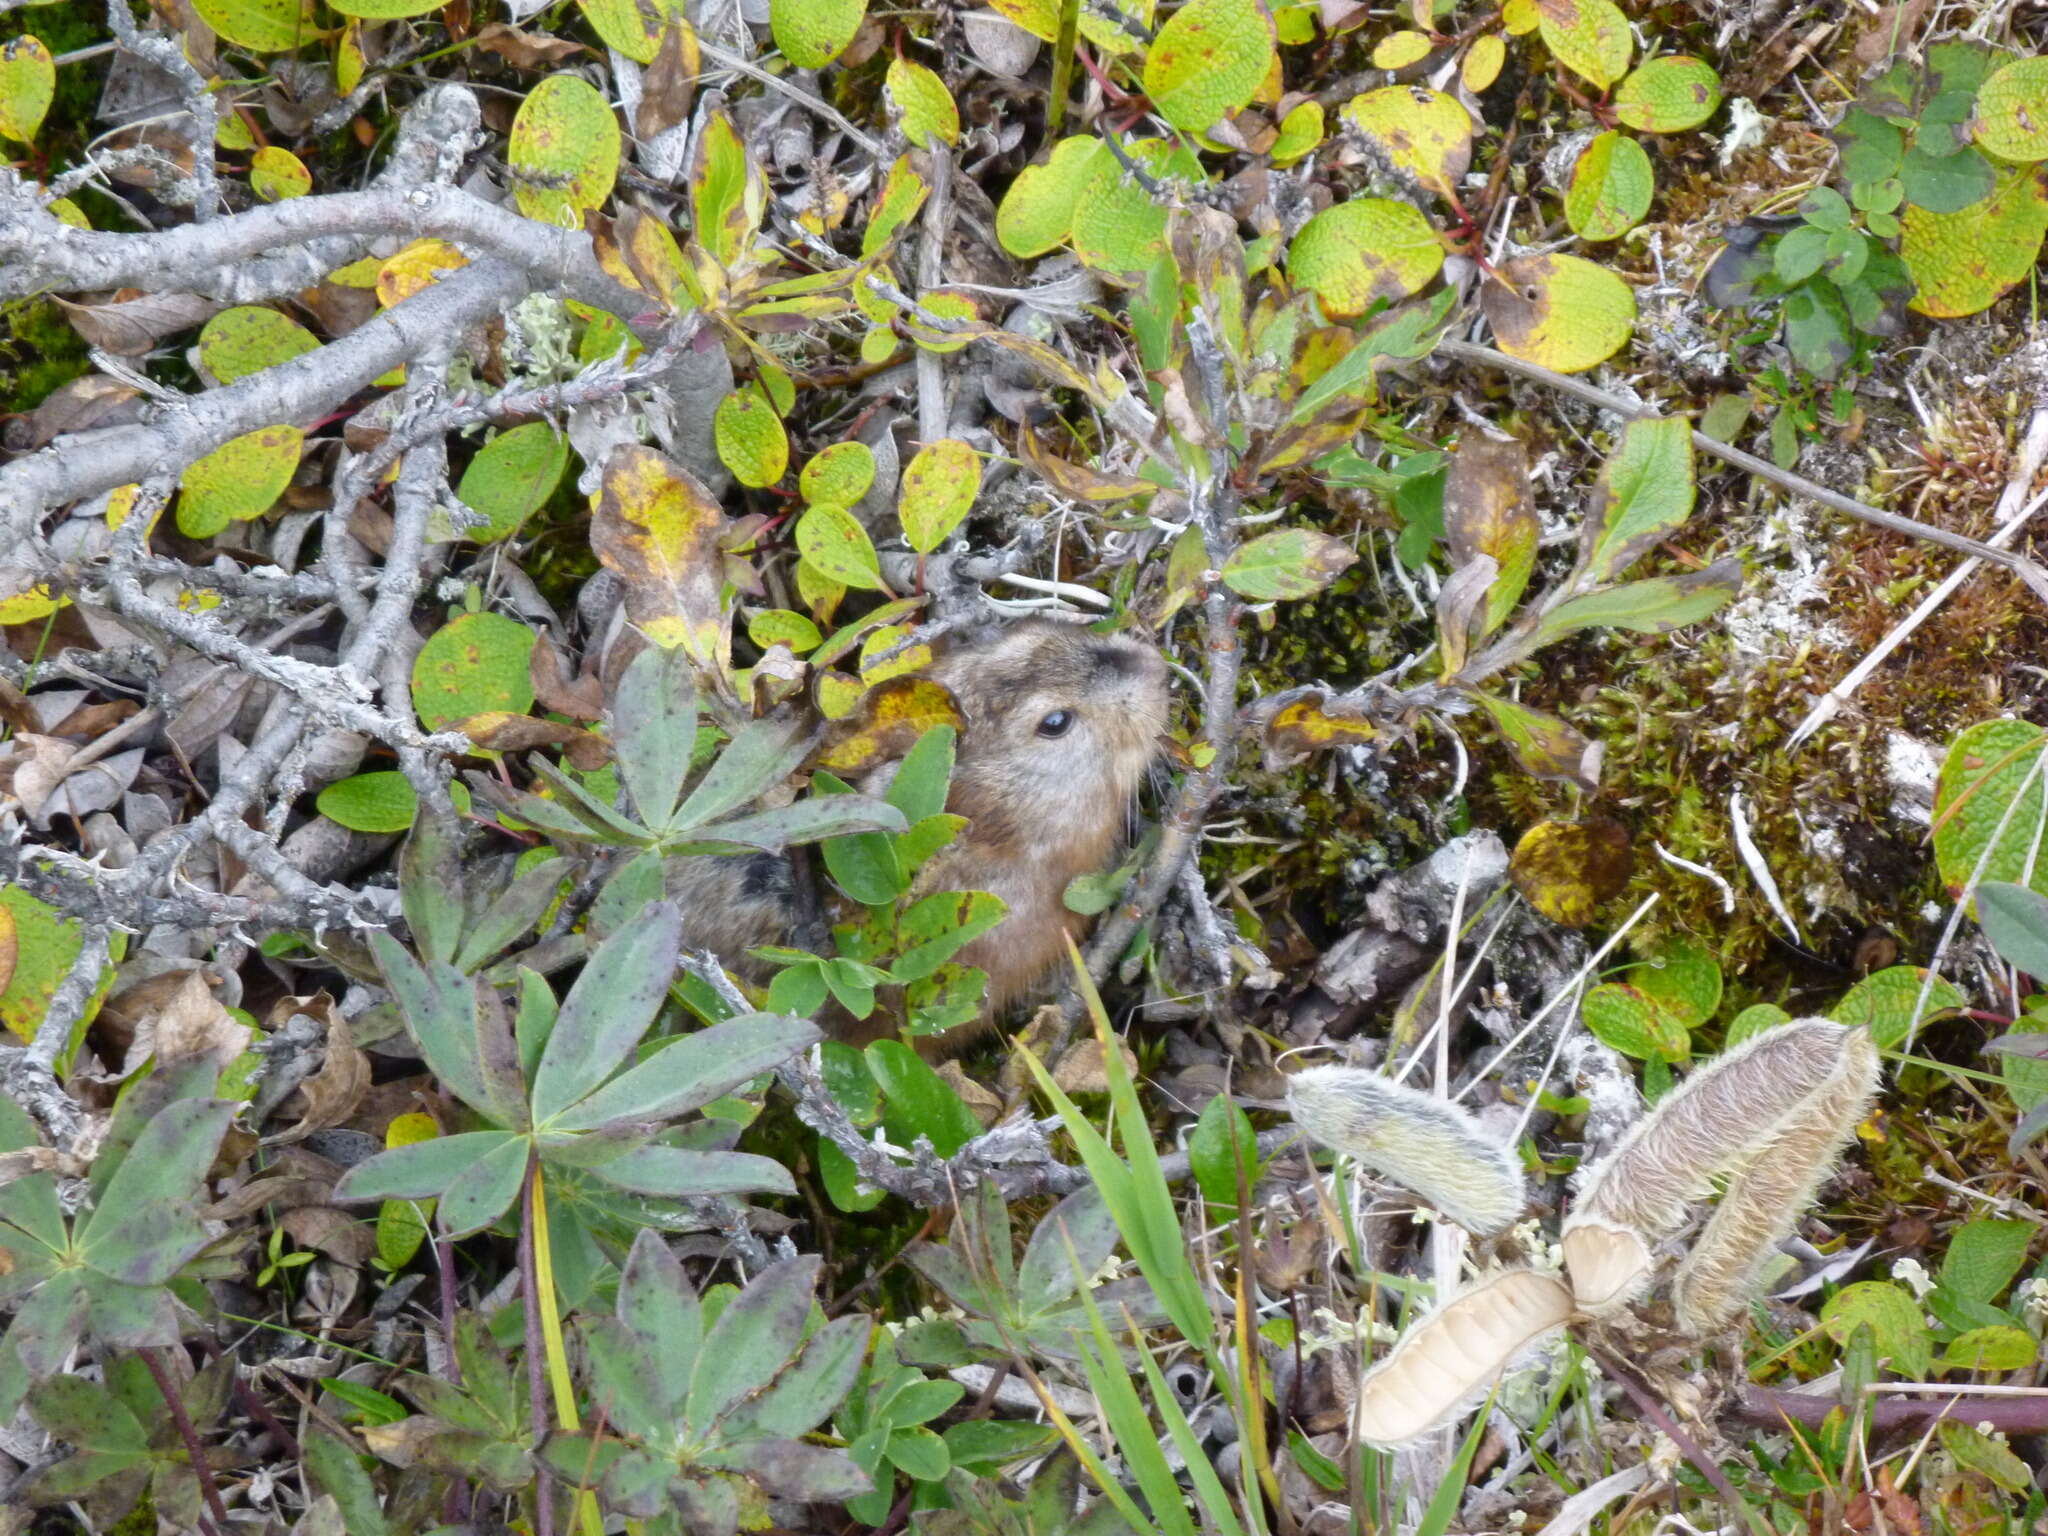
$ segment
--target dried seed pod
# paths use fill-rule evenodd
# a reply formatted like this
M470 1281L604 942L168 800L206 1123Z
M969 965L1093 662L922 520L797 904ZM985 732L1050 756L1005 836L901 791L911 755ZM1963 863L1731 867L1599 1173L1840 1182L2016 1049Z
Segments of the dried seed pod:
M1858 1077L1849 1064L1870 1050L1867 1034L1814 1017L1774 1026L1697 1070L1654 1109L1590 1172L1581 1197L1563 1228L1568 1269L1583 1312L1592 1315L1613 1311L1634 1299L1650 1276L1649 1252L1684 1225L1712 1190L1714 1178L1733 1171L1739 1182L1789 1130L1812 1124L1817 1099L1830 1096L1843 1075ZM1755 1218L1730 1217L1724 1234L1744 1230ZM1776 1183L1776 1174L1767 1172L1763 1184Z
M1410 1327L1387 1357L1359 1380L1354 1419L1361 1440L1384 1448L1401 1444L1445 1423L1495 1381L1519 1351L1570 1319L1574 1306L1571 1290L1553 1275L1533 1270L1502 1271Z
M1289 1078L1288 1109L1297 1124L1315 1140L1408 1188L1468 1231L1485 1237L1506 1229L1525 1210L1526 1198L1522 1170L1513 1149L1487 1137L1476 1118L1461 1107L1362 1069L1327 1066L1303 1070Z
M1576 1219L1561 1236L1566 1270L1580 1311L1589 1316L1599 1316L1624 1306L1645 1286L1655 1259L1644 1238L1632 1229L1595 1218Z
M1761 1265L1811 1202L1816 1188L1828 1175L1876 1096L1881 1080L1880 1054L1867 1031L1858 1029L1845 1039L1836 1071L1782 1125L1746 1168L1736 1174L1674 1279L1673 1298L1677 1324L1686 1333L1703 1336L1723 1327L1749 1304Z

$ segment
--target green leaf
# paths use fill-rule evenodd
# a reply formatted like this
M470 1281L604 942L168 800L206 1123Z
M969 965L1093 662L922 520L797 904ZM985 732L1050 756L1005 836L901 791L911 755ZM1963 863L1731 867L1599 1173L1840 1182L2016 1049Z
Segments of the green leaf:
M412 670L413 705L423 725L435 732L477 714L501 712L517 715L530 711L535 699L529 664L538 638L533 630L498 613L480 612L462 615L431 635L417 653Z
M1978 1218L1965 1223L1953 1233L1938 1276L1943 1288L1959 1296L1984 1303L1994 1303L2025 1265L2035 1228L2027 1222Z
M680 1409L703 1339L701 1299L687 1281L680 1262L657 1231L644 1227L637 1235L621 1273L615 1308L616 1319L646 1344L643 1372L658 1382L664 1410L672 1414Z
M486 519L484 527L464 529L458 536L479 543L490 543L509 537L556 494L569 460L567 439L547 422L531 422L496 434L467 465L458 488L459 500Z
M1789 286L1799 284L1819 271L1827 255L1827 230L1814 224L1805 224L1788 231L1778 239L1773 251L1773 269L1779 280Z
M386 770L354 775L326 786L316 798L316 807L323 816L353 831L376 834L398 833L411 827L417 812L417 798L404 773Z
M506 160L514 175L513 192L516 205L524 216L556 228L581 229L583 212L601 207L610 193L620 166L621 132L605 96L580 76L558 73L543 80L527 94L514 119L507 146Z
M567 1132L621 1130L630 1125L670 1120L704 1105L780 1064L821 1038L817 1027L807 1020L752 1012L659 1046L652 1054L555 1117L549 1128Z
M1602 1043L1634 1059L1682 1062L1691 1056L1691 1041L1686 1023L1637 986L1609 982L1588 990L1582 1005L1582 1019L1588 1030Z
M1581 567L1590 581L1612 582L1648 550L1684 524L1694 506L1695 494L1690 421L1682 416L1629 422L1616 449L1601 467L1582 532Z
M1859 107L1850 107L1833 133L1840 150L1842 174L1852 183L1876 183L1898 176L1906 145L1903 130L1892 121Z
M1067 242L1080 193L1094 171L1098 156L1109 157L1103 141L1090 133L1060 139L1045 162L1027 166L1015 177L997 209L995 229L1000 243L1012 255L1026 259L1043 255Z
M902 474L898 511L908 544L922 555L935 551L966 518L978 494L981 482L980 454L962 440L947 438L922 446Z
M1977 905L1979 920L1986 935L2001 958L2032 977L2048 979L2048 899L2024 887L2004 882L1993 882L1978 886Z
M1205 1105L1188 1140L1189 1163L1198 1185L1212 1206L1235 1207L1240 1201L1240 1187L1249 1191L1258 1179L1257 1137L1248 1116L1227 1095L1218 1093Z
M743 389L722 396L714 412L714 436L718 457L743 485L759 489L777 484L787 470L789 455L788 439L781 418L758 380Z
M2034 1492L2034 1475L2029 1465L2004 1444L1959 1419L1943 1417L1936 1426L1944 1450L1962 1467L1979 1474L2010 1494L2023 1497Z
M2048 892L2048 850L2035 852L2043 843L2044 773L2034 771L2048 737L2036 724L2003 718L1966 728L1951 743L1936 781L1933 835L1937 869L1952 895L1959 895L1970 880L2013 882L2028 878L2032 888Z
M1856 984L1827 1015L1839 1024L1868 1026L1878 1047L1888 1049L1901 1044L1919 1025L1965 1009L1969 1002L1951 983L1936 976L1927 991L1926 1009L1915 1022L1914 1008L1927 981L1927 971L1915 966L1896 966L1877 972Z
M649 907L636 922L607 938L592 954L563 1003L531 1085L531 1112L536 1125L547 1125L584 1100L625 1061L652 1023L675 972L681 939L680 917L674 905L665 901Z
M1420 290L1436 276L1445 258L1444 240L1421 213L1408 203L1383 198L1355 197L1317 213L1297 233L1287 249L1287 267L1290 278L1316 295L1327 315L1340 319L1357 318L1382 301L1396 301Z
M900 116L904 135L918 148L931 149L936 143L955 144L960 137L959 111L941 77L925 66L899 55L891 60L886 71L885 84L888 96Z
M795 67L814 71L829 64L848 48L866 15L866 0L771 0L770 25L777 46Z
M442 1231L453 1239L483 1229L505 1214L519 1194L530 1156L529 1144L524 1137L506 1136L500 1146L487 1150L468 1167L457 1174L438 1199L437 1220ZM422 1147L439 1144L423 1142Z
M341 1438L316 1425L310 1428L302 1446L305 1471L316 1487L333 1499L341 1512L347 1536L384 1536L388 1529L376 1487L354 1452Z
M1646 61L1622 80L1615 93L1613 105L1617 119L1628 127L1651 133L1675 133L1698 127L1712 116L1722 99L1721 81L1713 68L1700 59L1681 55L1669 55Z
M1487 713L1519 766L1536 777L1564 780L1590 790L1598 789L1601 754L1595 745L1563 719L1481 690L1461 690Z
M457 1133L382 1151L347 1169L335 1186L333 1198L338 1202L437 1197L487 1156L510 1144L524 1147L524 1139L500 1130Z
M79 1255L91 1269L129 1286L155 1286L167 1282L207 1241L194 1206L203 1193L205 1176L237 1107L233 1102L194 1098L170 1103L149 1118L102 1192L78 1239Z
M684 1410L685 1434L696 1437L704 1436L721 1417L772 1380L801 1347L804 1322L810 1309L821 1260L812 1255L776 1263L761 1271L721 1313L699 1350Z
M707 1151L656 1144L640 1146L598 1162L589 1169L591 1175L618 1188L665 1199L698 1199L744 1194L794 1195L796 1190L788 1169L771 1157L730 1151Z
M1652 634L1666 633L1710 617L1740 592L1742 573L1741 559L1730 555L1703 569L1679 576L1650 578L1626 583L1566 601L1542 616L1536 630L1536 644L1543 645L1585 628L1610 627Z
M2048 57L2026 57L2007 61L1986 79L1975 97L1973 130L1977 144L2004 160L2025 163L2048 160Z
M1849 1284L1827 1300L1821 1311L1822 1327L1839 1343L1845 1344L1857 1326L1869 1326L1879 1352L1894 1370L1909 1380L1922 1378L1932 1363L1931 1340L1911 1292L1893 1282L1871 1281Z
M1833 378L1853 360L1855 351L1846 304L1832 284L1821 282L1806 285L1788 296L1785 305L1786 345L1802 368L1820 379Z
M1949 1342L1937 1363L1944 1370L1985 1371L2008 1371L2024 1369L2036 1363L2039 1347L2034 1337L2023 1328L2009 1323L1967 1330Z
M1274 67L1275 39L1272 19L1259 0L1188 0L1159 30L1146 54L1142 78L1145 93L1158 113L1175 127L1190 133L1205 133L1226 115L1247 106Z
M678 650L649 645L631 660L616 685L607 713L617 770L635 812L649 828L664 828L672 824L678 793L692 761L698 718L687 658Z
M879 560L867 531L847 508L829 502L808 506L796 523L795 538L800 553L814 569L840 584L863 590L885 590L879 571Z
M33 34L22 34L0 44L0 136L31 145L54 98L56 79L55 63L47 46Z
M1917 145L1905 153L1899 174L1904 201L1937 214L1957 213L1991 196L1998 178L1991 164L1973 149L1935 158Z
M1291 528L1266 533L1232 551L1221 570L1224 583L1240 595L1260 601L1306 598L1324 590L1359 559L1356 552L1343 542L1313 529Z
M721 830L713 824L716 818L751 802L784 781L802 762L809 744L800 721L770 718L747 721L727 744L672 818L671 826L679 831Z
M899 1041L885 1040L868 1045L863 1053L870 1072L883 1092L885 1103L884 1121L892 1141L908 1147L919 1135L927 1137L940 1157L949 1157L980 1133L980 1125L958 1095L913 1049Z
M1639 224L1651 205L1655 189L1655 179L1649 156L1636 139L1612 130L1596 135L1575 162L1564 200L1566 219L1573 231L1586 241L1597 242L1617 239Z

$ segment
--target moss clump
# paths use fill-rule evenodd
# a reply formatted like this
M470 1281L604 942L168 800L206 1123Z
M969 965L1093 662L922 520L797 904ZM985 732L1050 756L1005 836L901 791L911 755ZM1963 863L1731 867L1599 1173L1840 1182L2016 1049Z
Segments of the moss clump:
M0 377L6 381L0 396L0 408L14 413L33 409L64 384L89 371L86 345L64 318L56 304L48 300L28 300L0 307Z

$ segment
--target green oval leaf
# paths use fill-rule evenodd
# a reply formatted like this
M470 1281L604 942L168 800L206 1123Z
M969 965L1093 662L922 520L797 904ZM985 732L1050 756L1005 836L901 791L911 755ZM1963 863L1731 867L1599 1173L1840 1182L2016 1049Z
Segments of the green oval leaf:
M528 217L563 228L580 228L582 210L599 208L610 193L619 168L621 137L617 122L603 95L579 76L558 74L541 81L521 105L508 138L507 162L515 174L514 197L519 210Z
M427 729L438 731L458 721L486 712L527 713L536 698L528 668L537 637L532 630L500 614L482 612L462 615L429 637L415 659L412 678L415 710Z
M1147 52L1143 73L1144 89L1157 112L1175 127L1191 133L1204 133L1226 115L1247 105L1271 71L1275 57L1274 24L1259 0L1191 0L1164 23Z

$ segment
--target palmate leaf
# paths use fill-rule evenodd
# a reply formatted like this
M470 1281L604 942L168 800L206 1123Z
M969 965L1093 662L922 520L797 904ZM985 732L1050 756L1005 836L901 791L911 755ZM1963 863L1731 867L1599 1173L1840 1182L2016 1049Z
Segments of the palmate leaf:
M656 1231L643 1228L635 1239L622 1272L615 1307L616 1319L642 1342L645 1354L642 1368L658 1383L663 1414L678 1419L703 1340L702 1306L696 1290L690 1286L679 1261Z
M85 1272L71 1268L59 1272L30 1296L17 1312L6 1337L30 1375L41 1378L63 1371L87 1324L92 1304Z
M682 1198L754 1193L793 1195L797 1192L788 1170L777 1160L753 1154L695 1150L653 1145L640 1147L591 1167L591 1174L607 1183L635 1193L672 1198Z
M654 1019L674 973L680 946L680 915L672 903L658 902L646 908L638 919L597 947L564 1001L534 1076L531 1103L535 1123L545 1127L592 1092L626 1060Z
M650 1057L599 1087L549 1122L558 1131L598 1131L669 1119L700 1106L782 1063L820 1038L820 1031L808 1020L758 1013L725 1021L661 1047Z
M422 965L386 933L372 933L371 945L381 972L431 1073L446 1090L480 1113L490 1115L494 1109L475 1045L476 994L474 982L450 965Z
M693 1440L707 1435L719 1417L773 1379L797 1351L822 1260L814 1255L783 1261L764 1270L725 1308L700 1349L684 1408L685 1433Z
M650 645L631 661L620 678L606 714L619 774L639 818L650 828L668 825L693 755L697 729L695 693L687 658L678 650Z
M167 1282L208 1240L192 1205L237 1106L228 1101L188 1098L164 1107L146 1124L104 1190L81 1231L78 1245L84 1261L97 1272L130 1285L151 1286Z
M703 827L724 814L750 802L785 779L803 760L811 743L799 723L792 720L754 720L740 728L676 812L669 826L682 831Z

